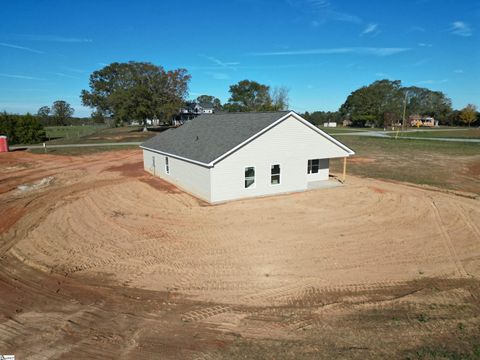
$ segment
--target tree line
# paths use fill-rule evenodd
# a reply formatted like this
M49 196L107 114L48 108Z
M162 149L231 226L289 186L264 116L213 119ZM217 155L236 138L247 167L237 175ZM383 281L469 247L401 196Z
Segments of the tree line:
M442 92L414 86L404 88L399 80L391 81L386 79L373 82L369 86L364 86L352 92L337 112L322 112L304 113L305 118L317 124L329 121L339 122L343 120L350 120L352 125L362 127L368 125L383 127L402 122L404 117L408 119L409 115L424 115L433 117L442 124L449 125L458 125L465 124L470 125L480 119L475 105L470 104L461 110L453 110L451 100Z
M94 109L92 116L109 120L113 118L116 124L124 122L139 121L145 123L147 119L170 120L185 105L188 92L188 85L191 78L186 69L182 68L166 71L163 67L149 63L132 61L127 63L113 63L91 74L89 81L90 90L82 90L81 95L82 104ZM216 110L231 111L271 111L288 109L288 90L284 87L279 87L272 89L268 86L251 80L243 80L229 87L231 96L227 103L222 105L219 99L210 95L202 95L197 98L197 102L211 102Z
M19 142L23 143L39 141L42 131L42 126L105 123L115 126L136 120L145 124L147 119L156 119L167 122L183 108L187 101L189 82L191 78L186 69L181 68L167 71L163 67L146 62L136 62L120 63L115 62L91 73L89 80L89 90L82 90L80 97L83 105L93 109L91 119L73 118L74 110L66 101L57 100L50 106L42 106L35 115L11 115L3 113L0 119L0 132L9 135L11 143ZM461 110L453 110L451 101L444 93L414 86L404 87L399 80L392 81L387 79L377 81L353 91L337 111L329 112L318 111L302 114L305 118L313 123L318 124L329 121L340 122L347 119L355 126L375 125L381 127L400 122L403 118L415 114L432 116L443 124L455 125L479 123L480 117L476 107L471 104ZM245 79L229 87L230 97L224 105L217 97L207 94L196 97L198 103L211 103L216 111L234 112L287 110L289 105L289 90L285 87L272 87L255 81ZM14 130L16 122L18 130Z
M45 133L43 125L38 120L36 116L29 114L24 115L10 114L4 112L0 114L0 134L6 135L10 144L28 144L41 142L45 137Z
M136 62L114 63L90 74L90 90L82 90L81 97L83 105L94 108L93 117L113 119L117 124L134 120L144 122L148 119L170 120L185 105L188 94L188 85L191 78L186 69L165 70L161 67L150 63ZM451 100L442 92L414 86L404 87L399 80L379 80L353 91L337 112L316 112L304 114L307 119L315 123L330 121L350 120L354 126L363 126L370 124L377 126L385 126L402 121L404 117L415 114L432 116L443 124L475 123L478 116L475 106L471 105L461 111L453 111ZM202 95L195 100L200 103L210 102L216 111L236 112L241 111L268 111L287 110L289 104L288 89L284 87L273 88L255 81L245 79L229 87L230 97L224 105L216 96Z

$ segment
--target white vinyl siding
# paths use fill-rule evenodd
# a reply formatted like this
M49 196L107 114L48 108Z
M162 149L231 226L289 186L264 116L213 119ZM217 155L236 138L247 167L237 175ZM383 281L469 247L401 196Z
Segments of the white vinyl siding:
M212 167L212 192L211 197L213 203L246 197L267 195L306 190L309 181L328 180L328 157L332 158L348 156L348 153L295 118L291 116L290 117L217 163ZM255 189L245 189L243 182L238 180L244 178L244 171L246 167L255 167ZM315 174L305 174L308 159L321 159L320 163L327 166ZM271 165L281 164L281 183L272 187L271 180Z
M171 157L167 157L161 154L144 149L144 169L154 175L154 164L156 168L155 174L161 178L166 180L176 185L182 189L204 200L211 201L210 174L210 169L182 160ZM166 162L168 158L168 164L169 174L165 173L167 169ZM161 171L162 167L165 171Z
M167 156L163 154L144 149L144 169L176 185L180 188L204 200L214 203L243 198L301 191L307 190L310 183L329 179L329 159L349 156L353 154L291 115L290 116L243 146L231 152L211 167L199 165L188 161L168 156L168 167L166 166Z

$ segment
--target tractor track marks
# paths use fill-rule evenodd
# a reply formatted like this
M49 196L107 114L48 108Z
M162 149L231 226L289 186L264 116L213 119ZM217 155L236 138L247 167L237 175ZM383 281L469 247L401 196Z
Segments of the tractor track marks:
M49 168L52 158L35 163L35 155L28 159L29 169L20 170L18 178L8 179L9 173L0 173L0 210L20 205L25 213L1 235L0 270L0 344L19 351L23 355L42 354L43 358L183 358L224 359L216 350L254 340L266 347L282 344L287 349L316 347L311 341L321 335L321 349L328 348L328 340L338 352L330 357L348 357L356 352L383 354L385 358L401 357L390 352L395 336L413 345L416 339L439 334L446 336L458 330L459 322L469 334L478 328L480 290L476 279L480 274L480 232L476 221L480 213L478 201L369 179L352 178L346 187L209 206L141 172L140 152L125 152L128 156L103 155L87 156L78 159L62 158L63 164ZM56 177L51 186L25 194L3 190L48 174ZM112 169L114 162L126 163L128 170Z

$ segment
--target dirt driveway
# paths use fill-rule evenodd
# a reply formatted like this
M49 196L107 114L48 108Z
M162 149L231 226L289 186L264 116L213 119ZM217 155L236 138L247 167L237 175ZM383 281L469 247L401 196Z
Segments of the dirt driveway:
M65 157L14 152L0 156L0 353L16 353L18 358L51 359L160 358L164 359L281 358L367 358L404 357L423 358L480 352L480 288L480 200L352 176L344 187L210 206L143 172L140 151L128 150L77 157Z

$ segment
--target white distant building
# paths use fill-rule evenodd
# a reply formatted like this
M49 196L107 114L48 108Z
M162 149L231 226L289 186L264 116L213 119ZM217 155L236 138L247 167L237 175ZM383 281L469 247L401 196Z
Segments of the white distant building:
M335 122L326 122L322 124L324 125L322 126L327 127L337 127L337 123Z
M307 190L329 179L329 159L352 156L354 152L346 146L307 121L291 110L282 112L244 113L233 113L202 115L178 128L165 131L142 144L144 165L145 170L178 186L188 192L211 203L251 197L277 194Z
M184 107L180 110L179 114L175 116L172 120L172 126L179 126L183 124L188 121L192 120L198 116L204 114L214 114L214 108L213 103L207 102L199 103L195 101L191 101L186 103Z

